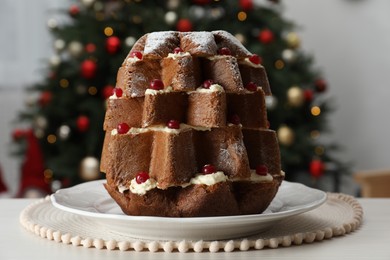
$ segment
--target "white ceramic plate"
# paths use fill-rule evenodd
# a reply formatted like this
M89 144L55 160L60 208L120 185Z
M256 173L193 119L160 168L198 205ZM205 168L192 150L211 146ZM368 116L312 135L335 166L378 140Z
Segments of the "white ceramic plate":
M319 206L325 202L327 197L325 192L307 187L301 184L283 181L276 196L266 211L262 214L214 217L180 218L157 217L141 216L129 216L124 214L116 203L109 195L103 186L104 180L99 180L80 184L70 188L62 189L51 195L51 200L54 206L62 210L87 217L108 229L110 232L121 233L138 238L164 240L212 240L229 239L247 236L259 233L269 228L282 219L311 210Z

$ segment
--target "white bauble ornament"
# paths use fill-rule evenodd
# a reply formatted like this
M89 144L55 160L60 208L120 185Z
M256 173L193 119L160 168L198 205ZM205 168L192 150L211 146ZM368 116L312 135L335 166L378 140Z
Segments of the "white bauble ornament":
M47 25L51 30L52 28L52 30L57 28L58 26L58 21L56 19L52 18L51 18L47 21Z
M93 6L91 5L96 1L94 0L81 0L81 2L84 6L89 7Z
M48 123L47 119L43 116L37 116L34 121L34 124L35 128L41 129L43 130L47 128Z
M288 63L291 63L295 61L297 56L295 51L294 51L290 49L285 49L282 53L282 59Z
M136 40L134 37L130 36L126 38L125 41L126 46L131 47L135 44Z
M172 11L168 11L165 15L164 20L165 18L165 21L168 25L172 25L176 22L178 17L176 12Z
M64 40L60 39L56 39L54 42L54 48L57 52L61 52L65 47L65 45L66 45Z
M56 192L58 190L62 188L62 186L61 181L57 180L55 180L51 182L51 188L52 192Z
M80 166L80 176L83 180L88 181L95 180L99 178L100 172L99 166L99 162L95 157L89 156L88 156L81 161Z
M61 140L67 140L71 132L71 130L69 126L67 125L62 125L58 130L58 134L57 134Z
M50 65L54 68L58 66L61 62L61 57L58 55L52 55L54 56L50 57L49 62Z
M68 44L68 50L69 54L75 58L79 57L82 54L83 50L83 45L79 42L77 41L73 41Z
M281 126L277 131L278 140L282 145L289 146L293 144L295 140L295 136L294 132L290 127L286 126Z
M276 97L274 96L266 96L265 98L266 108L269 110L274 110L276 107L278 103L278 101Z

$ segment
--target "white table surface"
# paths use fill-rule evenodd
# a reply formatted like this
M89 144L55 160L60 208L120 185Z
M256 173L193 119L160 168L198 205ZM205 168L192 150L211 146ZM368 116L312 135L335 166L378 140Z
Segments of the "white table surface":
M281 247L274 249L253 250L244 252L236 251L228 253L224 252L210 253L181 253L177 252L171 253L159 252L155 253L147 252L123 251L116 250L112 251L102 249L78 247L44 239L24 229L19 223L19 215L22 210L35 200L21 199L0 199L0 260L14 260L41 259L60 260L91 259L97 260L102 259L113 259L117 260L126 259L159 259L167 259L171 260L178 259L188 260L193 259L274 259L344 259L383 259L390 260L390 199L358 199L364 210L363 224L358 230L347 235L309 244L304 244L299 246Z

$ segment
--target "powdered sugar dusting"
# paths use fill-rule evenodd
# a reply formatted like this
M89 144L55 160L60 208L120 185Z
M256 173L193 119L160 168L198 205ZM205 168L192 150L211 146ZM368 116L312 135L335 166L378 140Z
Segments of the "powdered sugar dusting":
M238 39L231 34L225 31L219 30L217 31L212 31L212 34L218 38L220 39L221 45L224 45L228 47L238 56L250 56L251 54L242 44Z
M161 32L154 32L149 34L146 40L145 46L144 49L144 55L153 54L157 55L161 57L167 56L170 50L176 46L179 42L179 38L177 32L169 31L163 31Z
M190 42L191 49L186 49L186 51L188 51L192 54L200 53L203 54L212 55L216 53L217 47L214 38L213 34L209 32L189 32L191 33L184 34L182 38L182 43L187 41Z

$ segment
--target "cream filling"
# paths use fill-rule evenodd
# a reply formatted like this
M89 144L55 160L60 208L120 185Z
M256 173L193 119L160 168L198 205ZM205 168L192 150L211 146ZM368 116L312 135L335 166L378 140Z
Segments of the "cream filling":
M132 134L134 135L144 133L151 131L156 131L169 133L176 134L180 133L182 130L193 129L197 131L211 131L211 127L204 127L192 126L182 123L179 129L173 129L163 125L157 125L145 128L137 128L133 127L129 129L129 131L125 134ZM111 135L117 135L118 133L117 129L113 129L112 131L111 129Z
M212 84L208 89L201 87L197 88L196 91L191 91L190 93L198 92L199 93L205 93L220 92L224 92L224 88L221 85L217 84Z
M191 56L192 55L188 52L181 52L179 53L169 53L167 57L170 58L174 59L175 61L178 58L187 56Z
M180 185L183 188L187 187L191 185L205 185L210 186L221 182L232 181L232 182L237 181L248 181L248 179L244 179L236 178L230 179L221 171L217 171L217 172L210 174L205 175L201 173L199 173L194 177L187 183ZM135 194L142 195L146 195L147 191L151 190L155 188L159 188L158 182L150 177L145 183L138 184L134 177L131 181L129 186L127 187L123 185L119 185L118 188L119 192L123 193L124 191L129 190ZM251 175L249 181L257 183L262 182L271 182L273 179L272 175L268 174L263 176L256 174L255 170L251 170ZM284 173L282 170L282 176Z
M135 57L129 57L126 61L126 62L132 64L130 63L134 63L141 60L142 59L137 58L139 57L133 56Z
M173 91L173 88L170 86L167 87L167 88L160 90L148 89L145 91L145 95L155 95L159 94L168 93Z
M255 68L259 68L264 67L260 64L256 64L250 61L249 58L245 58L244 60L240 61L239 60L239 64L247 65Z

